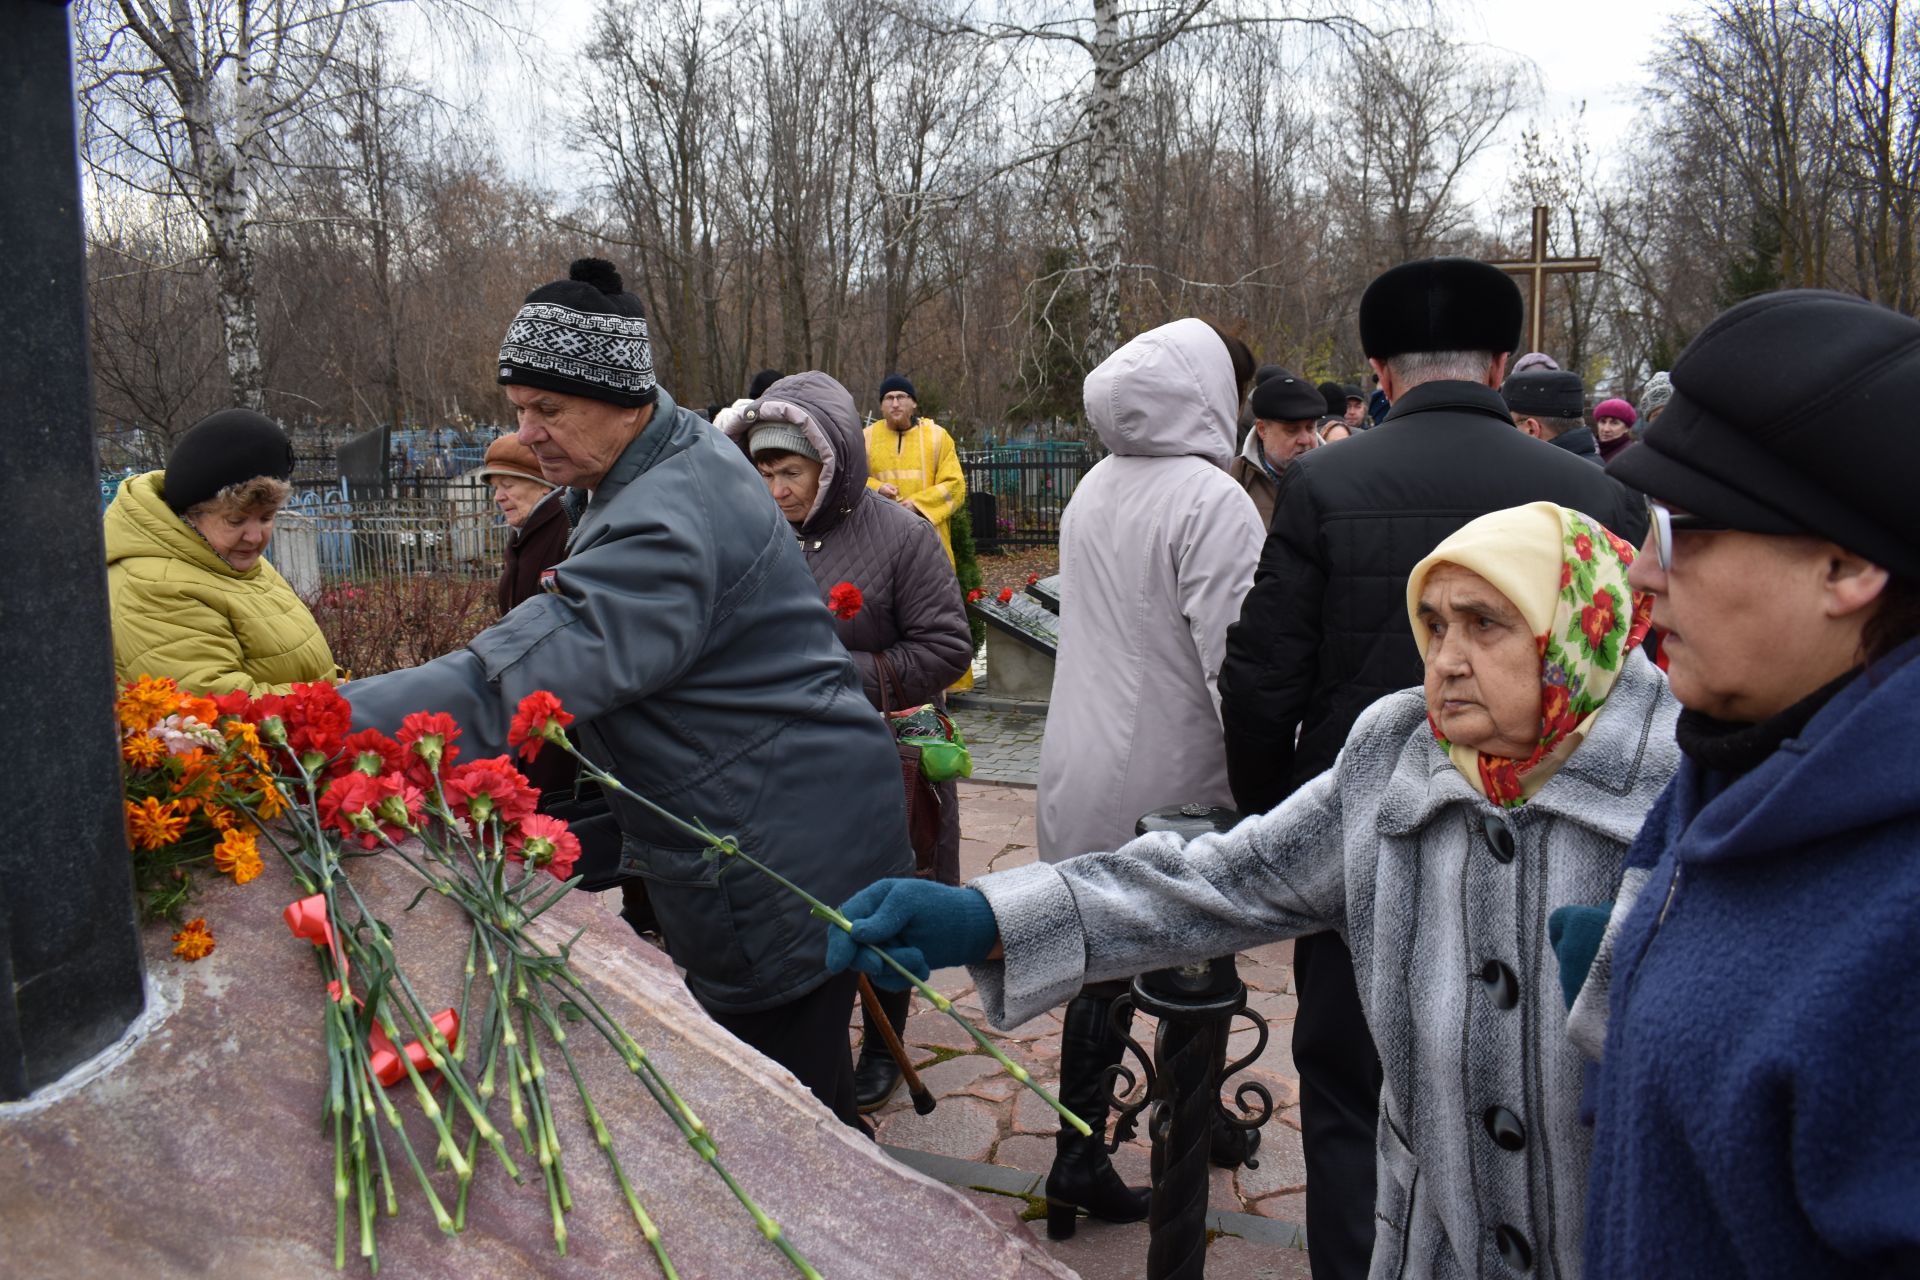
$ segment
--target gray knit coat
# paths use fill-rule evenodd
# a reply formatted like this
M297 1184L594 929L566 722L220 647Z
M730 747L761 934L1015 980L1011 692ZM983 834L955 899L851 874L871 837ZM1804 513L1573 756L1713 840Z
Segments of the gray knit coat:
M1606 904L1618 888L1623 853L1679 762L1673 731L1677 708L1661 673L1636 651L1585 741L1532 799L1519 809L1495 810L1454 768L1431 735L1419 689L1383 697L1362 715L1334 766L1269 813L1187 845L1164 833L1056 864L1037 863L973 881L994 908L1006 959L972 968L988 1014L997 1026L1015 1025L1074 995L1083 984L1236 952L1263 943L1335 928L1347 942L1384 1073L1377 1143L1379 1169L1373 1278L1520 1276L1509 1260L1525 1257L1532 1278L1579 1277L1590 1133L1580 1122L1581 1057L1567 1037L1567 1011L1546 931L1549 912L1562 904ZM1497 812L1512 832L1512 852L1504 858L1485 824ZM1496 1108L1501 1115L1505 1145L1494 1139Z

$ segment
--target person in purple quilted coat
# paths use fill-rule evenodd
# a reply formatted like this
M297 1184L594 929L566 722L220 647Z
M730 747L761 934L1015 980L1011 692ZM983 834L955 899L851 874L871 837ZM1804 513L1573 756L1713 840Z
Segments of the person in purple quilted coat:
M970 667L972 642L958 581L934 527L916 511L893 503L867 488L868 460L860 418L850 393L830 375L812 370L782 378L744 408L722 412L716 425L749 454L800 542L805 560L835 616L836 634L852 656L875 708L899 710L942 700L942 691ZM855 1101L862 1113L878 1110L898 1085L900 1075L876 1031L868 1024L855 1074ZM949 781L935 786L940 800L940 832L935 854L935 879L958 884L959 826L956 783ZM881 1004L897 1029L904 1025L912 992L882 992Z

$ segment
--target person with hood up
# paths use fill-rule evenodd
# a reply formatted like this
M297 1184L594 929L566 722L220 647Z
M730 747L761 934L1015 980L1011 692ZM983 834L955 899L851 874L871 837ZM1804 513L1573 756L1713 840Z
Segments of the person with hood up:
M287 692L294 683L331 679L338 674L330 649L311 612L265 556L276 515L289 496L295 455L289 438L270 418L237 407L210 414L179 437L164 468L124 480L104 518L116 676L124 682L145 675L172 678L185 690L206 696L241 691L255 696Z
M1687 1278L1920 1276L1920 975L1912 956L1920 930L1920 529L1911 492L1920 446L1898 407L1920 398L1920 322L1851 295L1789 290L1744 301L1708 324L1674 363L1666 410L1608 470L1654 500L1654 528L1631 573L1665 639L1682 763L1634 842L1595 964L1573 1008L1600 1053L1586 1251L1588 1280Z
M1088 375L1083 393L1088 420L1109 452L1079 483L1062 519L1060 637L1036 791L1039 856L1051 863L1124 844L1142 814L1171 804L1229 804L1219 710L1214 685L1229 626L1250 583L1264 530L1253 502L1230 476L1239 396L1233 357L1221 335L1201 319L1184 319L1135 337ZM1103 1149L1105 1070L1119 1061L1122 1044L1107 1017L1120 986L1092 989L1070 1002L1063 1025L1060 1092L1063 1101L1093 1127L1092 1138L1062 1127L1046 1194L1109 1221L1136 1221L1146 1216L1146 1195L1124 1186Z
M1373 1152L1380 1193L1368 1209L1378 1229L1365 1269L1374 1280L1442 1280L1518 1276L1578 1280L1590 1134L1581 1117L1584 1060L1570 1040L1557 959L1547 939L1551 911L1612 889L1623 854L1678 763L1671 737L1678 708L1658 670L1639 651L1651 603L1627 587L1634 551L1585 514L1544 501L1488 514L1462 527L1417 562L1402 588L1402 619L1422 660L1422 684L1381 698L1361 716L1334 765L1273 811L1190 843L1156 832L1109 852L987 875L958 890L892 879L870 887L844 906L853 940L828 941L829 962L869 970L879 962L854 941L890 949L909 967L968 963L988 1017L1005 1027L1035 1016L1088 982L1189 963L1329 927L1350 939L1365 1007L1387 1074ZM1049 1191L1049 1224L1070 1213ZM1698 1275L1648 1265L1639 1275Z
M854 400L841 383L821 371L778 378L739 412L723 412L718 426L749 455L794 533L820 593L836 609L834 629L859 670L869 700L877 709L898 710L944 701L942 693L970 664L972 641L958 582L929 523L868 489L865 441ZM862 1113L878 1110L899 1085L899 1070L869 1019L855 1071L855 1102ZM940 838L934 853L934 878L944 884L958 883L960 837L957 784L950 780L934 785L940 801ZM880 1003L897 1031L904 1027L911 991L885 992Z
M547 586L455 653L344 686L356 727L393 732L414 711L446 712L461 726L465 758L505 754L515 710L531 692L551 691L572 714L581 751L667 813L732 837L802 889L827 900L913 867L895 742L868 700L791 534L742 451L657 385L643 305L605 260L578 259L565 279L535 288L507 327L497 373L546 480L565 487L573 535ZM692 995L723 1029L788 1069L843 1121L858 1128L846 1032L856 988L824 973L824 947L803 900L764 877L722 859L624 793L607 798L621 834L620 870L644 879L654 914Z
M1322 443L1317 429L1321 408L1331 402L1320 392L1284 369L1277 369L1273 375L1256 385L1247 401L1254 420L1240 451L1229 467L1229 475L1244 488L1254 503L1263 529L1270 523L1278 483L1287 466L1297 457Z

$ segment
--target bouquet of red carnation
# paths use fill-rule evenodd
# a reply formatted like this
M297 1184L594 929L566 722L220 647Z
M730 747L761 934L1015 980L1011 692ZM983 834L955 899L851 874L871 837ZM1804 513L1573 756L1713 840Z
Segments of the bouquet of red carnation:
M831 588L827 599L828 607L835 617L842 620L850 620L858 614L864 603L864 598L859 588L850 582L842 581Z

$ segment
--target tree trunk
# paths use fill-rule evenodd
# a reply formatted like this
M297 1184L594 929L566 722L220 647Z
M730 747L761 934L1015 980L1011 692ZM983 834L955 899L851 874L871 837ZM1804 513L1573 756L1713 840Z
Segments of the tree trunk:
M1120 325L1118 287L1123 225L1122 220L1121 66L1122 61L1117 0L1094 0L1095 22L1094 52L1095 70L1087 111L1090 137L1090 216L1087 248L1088 268L1089 325L1086 354L1089 368L1099 364L1119 346Z

